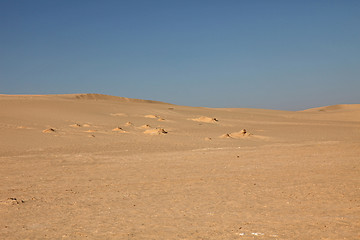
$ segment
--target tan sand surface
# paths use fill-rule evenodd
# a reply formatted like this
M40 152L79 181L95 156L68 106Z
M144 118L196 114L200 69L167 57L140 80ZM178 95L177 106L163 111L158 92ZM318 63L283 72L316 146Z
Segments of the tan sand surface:
M360 239L360 104L330 106L295 112L258 109L208 108L179 106L165 103L94 94L69 94L65 95L0 95L0 239L307 239Z

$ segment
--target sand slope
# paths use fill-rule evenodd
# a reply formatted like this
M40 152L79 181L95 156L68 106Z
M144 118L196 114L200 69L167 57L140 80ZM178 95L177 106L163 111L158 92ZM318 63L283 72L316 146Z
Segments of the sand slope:
M359 165L360 147L360 104L331 106L296 112L254 109L217 109L180 106L160 102L125 98L96 94L70 94L66 95L0 95L0 203L0 239L164 239L359 239L360 217L359 210L360 188Z

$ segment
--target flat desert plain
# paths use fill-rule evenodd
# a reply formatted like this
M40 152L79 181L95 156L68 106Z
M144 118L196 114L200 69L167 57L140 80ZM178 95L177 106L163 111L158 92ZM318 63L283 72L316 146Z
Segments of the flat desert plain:
M360 239L360 104L330 106L295 112L257 109L209 108L181 106L158 102L124 98L95 94L72 94L68 95L0 95L0 239L271 239Z

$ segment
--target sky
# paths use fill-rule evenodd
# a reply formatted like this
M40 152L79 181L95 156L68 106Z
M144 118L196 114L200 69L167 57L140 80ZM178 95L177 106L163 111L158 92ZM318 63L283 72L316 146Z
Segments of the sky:
M98 93L133 98L154 100L189 106L257 108L288 110L296 110L336 104L360 103L360 1L356 0L308 0L291 1L271 0L103 0L0 0L0 94L43 94Z

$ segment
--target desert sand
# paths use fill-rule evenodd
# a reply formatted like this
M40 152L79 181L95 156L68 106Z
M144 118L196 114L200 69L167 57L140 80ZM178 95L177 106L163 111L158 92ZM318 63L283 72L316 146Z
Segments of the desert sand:
M223 109L180 106L160 102L132 99L96 94L71 94L63 95L0 95L0 239L307 239L360 239L360 104L330 106L295 112L258 109Z

